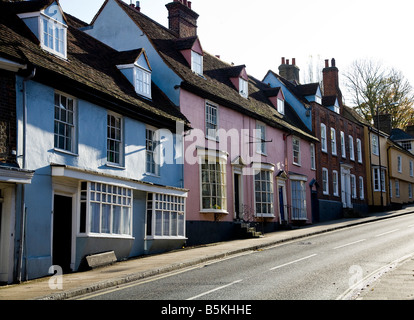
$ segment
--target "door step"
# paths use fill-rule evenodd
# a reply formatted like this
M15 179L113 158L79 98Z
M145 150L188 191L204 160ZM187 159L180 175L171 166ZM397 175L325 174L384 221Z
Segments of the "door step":
M256 227L247 222L243 222L237 225L239 225L239 237L242 239L248 239L255 238L259 238L264 236L262 232L258 231L257 231Z

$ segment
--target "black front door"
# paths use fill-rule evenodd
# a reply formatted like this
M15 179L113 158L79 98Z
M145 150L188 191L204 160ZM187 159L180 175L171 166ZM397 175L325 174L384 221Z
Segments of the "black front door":
M53 236L53 265L57 265L61 267L64 273L70 272L72 240L72 197L61 196L59 195L54 195Z

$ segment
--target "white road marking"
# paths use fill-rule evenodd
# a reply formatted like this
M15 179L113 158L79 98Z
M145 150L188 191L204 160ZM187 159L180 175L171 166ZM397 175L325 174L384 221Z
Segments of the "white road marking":
M339 249L345 247L356 244L361 242L366 241L366 239L362 239L351 243L349 243L333 248L333 250Z
M391 231L390 231L374 236L377 237L378 237L392 233L393 233L400 230L401 229L396 229Z
M229 284L225 285L222 286L208 291L200 294L196 296L186 299L187 300L193 300L206 295L220 290L233 285L242 281L244 280L237 280Z
M294 263L302 261L313 257L317 255L318 254L315 254L299 259L283 264L270 269L268 270L275 270L291 264L295 264Z

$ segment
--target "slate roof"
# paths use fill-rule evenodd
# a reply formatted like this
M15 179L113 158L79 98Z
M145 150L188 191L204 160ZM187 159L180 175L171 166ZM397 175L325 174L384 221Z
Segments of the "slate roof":
M115 0L120 6L135 23L148 37L158 52L165 62L183 81L180 88L182 88L224 106L245 114L262 121L271 126L294 133L305 138L312 140L317 140L299 118L291 118L286 115L282 115L278 113L264 92L264 91L270 87L254 77L250 76L248 81L249 99L242 98L230 80L230 77L239 76L240 72L245 66L233 66L204 51L204 57L203 61L204 73L202 77L192 72L191 68L178 48L183 48L182 43L188 42L177 38L176 34L120 0ZM105 1L100 10L90 24L93 24L96 18L106 5L107 1ZM195 39L191 38L187 41L190 43Z
M185 116L179 111L156 85L152 84L152 101L136 94L134 87L122 74L117 68L113 60L114 56L131 55L131 52L122 54L100 42L74 27L83 24L78 20L69 15L65 15L69 25L67 35L67 60L54 56L41 48L37 39L21 19L9 11L10 6L23 5L19 3L8 3L0 2L0 57L21 63L36 67L36 75L35 80L81 98L86 99L104 107L147 123L174 129L176 121L182 121L186 123L188 130L189 124ZM39 1L42 6L50 2L45 0ZM33 6L37 10L40 6Z
M401 129L396 128L391 130L390 139L394 141L403 141L414 140L414 137Z

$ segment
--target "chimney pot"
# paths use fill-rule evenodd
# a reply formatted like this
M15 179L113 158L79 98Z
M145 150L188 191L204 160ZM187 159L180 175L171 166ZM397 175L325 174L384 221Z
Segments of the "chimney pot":
M325 68L328 68L329 66L329 59L325 59Z
M288 59L286 59L286 64L289 65L290 64L290 60Z
M281 64L285 64L285 57L282 57L282 61Z
M336 63L334 58L332 58L331 62L331 66L334 67L335 67L335 65Z
M296 59L294 58L292 58L292 65L294 65L295 67L296 63Z
M192 2L190 1L188 1L188 8L191 9Z

